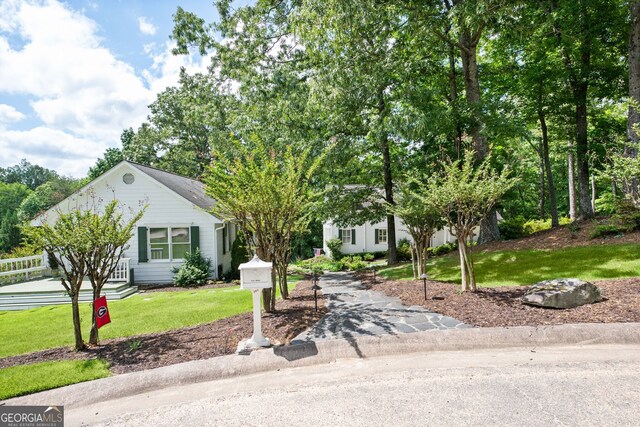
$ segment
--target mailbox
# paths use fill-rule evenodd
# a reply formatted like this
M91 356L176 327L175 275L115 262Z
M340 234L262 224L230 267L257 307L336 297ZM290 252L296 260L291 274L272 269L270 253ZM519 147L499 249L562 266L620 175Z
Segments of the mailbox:
M261 326L260 301L261 290L272 287L271 275L272 269L272 263L260 260L256 254L251 261L239 265L241 284L241 289L252 290L253 306L253 319L254 323L253 336L249 339L240 343L239 348L249 349L270 346L270 341L262 335Z
M256 254L251 261L239 265L241 289L263 289L272 287L271 275L272 267L272 263L260 260Z

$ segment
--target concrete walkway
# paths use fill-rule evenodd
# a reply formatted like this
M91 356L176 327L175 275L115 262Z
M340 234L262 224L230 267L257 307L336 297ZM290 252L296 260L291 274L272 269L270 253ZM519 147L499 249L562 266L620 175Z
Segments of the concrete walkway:
M340 272L324 274L319 281L329 312L312 329L301 334L293 340L291 344L298 344L306 342L340 338L353 339L364 336L372 336L393 335L423 331L467 328L469 326L453 318L432 312L423 307L417 306L408 307L402 304L399 299L387 296L383 293L369 290L350 273Z

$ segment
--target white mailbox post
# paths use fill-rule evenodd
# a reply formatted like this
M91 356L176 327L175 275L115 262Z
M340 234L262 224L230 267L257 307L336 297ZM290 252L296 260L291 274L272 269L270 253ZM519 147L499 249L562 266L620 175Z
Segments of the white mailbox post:
M270 346L270 341L262 335L261 326L261 290L272 287L271 277L272 267L272 263L260 260L256 254L251 261L239 265L241 285L241 289L247 289L252 291L253 299L253 316L254 324L253 335L245 344L245 348L251 348L266 347Z

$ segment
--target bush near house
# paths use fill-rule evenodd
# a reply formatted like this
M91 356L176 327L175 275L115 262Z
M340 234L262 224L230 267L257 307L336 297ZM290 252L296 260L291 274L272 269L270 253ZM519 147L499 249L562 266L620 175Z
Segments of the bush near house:
M185 262L179 267L174 267L171 272L175 273L174 281L176 285L182 287L195 286L204 283L210 275L211 261L209 258L204 258L201 253L199 247L193 252L188 252L185 256Z

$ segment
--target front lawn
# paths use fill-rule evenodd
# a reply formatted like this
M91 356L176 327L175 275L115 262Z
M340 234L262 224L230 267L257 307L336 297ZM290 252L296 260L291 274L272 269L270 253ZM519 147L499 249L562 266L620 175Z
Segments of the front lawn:
M249 291L241 290L238 285L232 287L213 289L187 289L183 291L141 293L121 301L109 301L109 309L112 322L100 329L100 339L123 337L182 328L210 322L252 310L252 301ZM0 358L73 344L73 329L71 311L71 304L18 311L0 311ZM81 317L84 339L88 340L91 318L91 305L85 302L81 307ZM291 291L302 276L291 276L289 286Z
M517 285L529 285L542 280L567 277L575 277L585 280L591 280L632 277L640 276L640 245L633 244L629 245L599 245L574 247L551 250L523 250L477 253L473 254L477 282L479 286L490 287ZM458 252L446 256L430 259L427 266L427 273L432 280L460 283L460 270ZM412 279L412 268L409 264L379 270L379 275L389 279Z
M0 369L0 400L6 399L72 384L106 377L110 375L107 362L97 359L89 360L73 360L46 362Z

